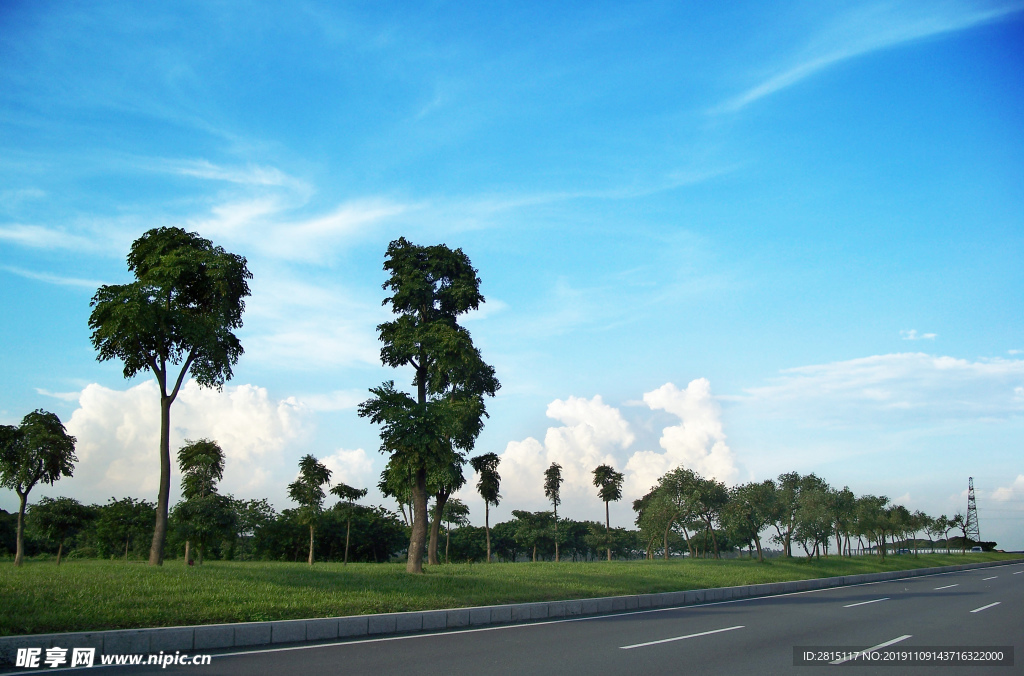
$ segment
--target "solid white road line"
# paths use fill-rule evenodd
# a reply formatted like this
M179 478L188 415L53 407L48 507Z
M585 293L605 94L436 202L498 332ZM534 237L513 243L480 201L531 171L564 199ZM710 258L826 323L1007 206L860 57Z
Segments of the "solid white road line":
M1024 573L1024 571L1019 571L1012 573L1015 575Z
M959 586L959 584L952 584L944 586L940 587L934 589L936 590L942 590L954 587Z
M982 581L986 581L988 580L995 579L999 576L994 576L986 578L985 579L984 577Z
M874 603L882 601L889 600L889 597L880 598L868 601L861 602L845 605L842 607L847 608L868 604Z
M972 613L976 613L998 605L1002 602L995 602L990 604L989 604L976 609L969 611Z
M866 649L864 652L867 653L879 650L912 637L912 635L904 635L891 640ZM836 665L844 663L854 658L855 654L851 656L833 661L830 664Z
M729 631L745 627L742 625L703 632L682 636L676 637L620 647L620 649L630 649L677 641Z

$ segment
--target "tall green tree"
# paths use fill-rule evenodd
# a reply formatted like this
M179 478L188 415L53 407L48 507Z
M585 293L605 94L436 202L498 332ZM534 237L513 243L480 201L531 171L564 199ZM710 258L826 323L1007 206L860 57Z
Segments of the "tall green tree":
M43 497L39 502L31 506L29 510L29 522L49 539L58 542L57 565L61 562L64 543L71 536L95 518L95 510L82 504L73 498L61 497L54 499Z
M372 397L359 406L359 414L382 426L382 452L389 454L396 467L410 471L413 510L407 571L421 574L427 535L428 471L464 459L463 452L471 451L487 415L483 397L493 396L500 386L492 367L484 362L468 331L457 323L458 316L475 309L484 301L477 272L461 249L452 250L443 245L418 246L403 238L390 242L383 267L390 275L383 288L392 293L383 302L397 317L378 326L383 364L393 367L411 366L414 372L412 384L416 391L415 398L395 389L393 380L371 390Z
M349 553L349 549L352 513L355 501L360 499L366 496L368 490L364 488L360 489L350 486L341 481L330 489L330 492L342 500L344 507L344 512L346 519L346 530L344 564L347 565Z
M786 557L792 558L792 542L793 534L797 524L797 515L799 508L799 498L801 475L796 472L780 474L777 480L777 487L775 505L776 510L774 515L772 524L776 530L776 534L773 539L782 546Z
M491 563L491 544L489 520L489 508L491 504L497 506L501 498L500 491L500 475L497 470L501 458L496 453L487 453L470 459L470 464L478 475L477 488L478 492L485 501L485 526L487 549L486 562Z
M56 415L38 408L25 416L18 427L6 425L0 426L0 485L14 490L19 499L17 525L15 565L22 566L24 555L24 519L29 492L39 483L51 485L63 476L72 476L76 457L74 453L76 440L73 436L68 435L64 426Z
M706 532L710 534L716 559L720 558L718 539L715 530L715 523L720 521L722 511L728 501L728 493L723 483L713 479L707 479L701 478L697 484L695 496L695 512L705 524Z
M729 499L723 514L730 526L730 530L742 541L755 543L759 562L764 562L760 533L771 524L775 509L776 487L771 479L760 482L752 482L733 487L729 492Z
M178 506L176 517L187 527L185 555L186 564L191 563L191 539L196 536L199 547L198 564L202 563L208 537L224 528L232 515L223 513L230 509L230 503L218 499L216 485L223 477L225 458L223 451L217 443L209 439L194 441L186 439L184 444L177 453L179 468L182 475L181 488L185 502Z
M135 276L134 283L101 286L92 298L89 324L91 340L100 360L121 359L125 379L150 370L159 384L161 421L159 449L160 475L156 519L148 563L161 566L167 530L171 469L170 446L170 409L188 373L199 386L221 388L232 376L232 369L244 350L234 331L241 327L244 299L250 295L248 280L252 278L244 257L229 253L198 235L179 228L166 227L149 230L134 242L127 257L128 268Z
M559 550L558 521L557 508L561 501L560 496L560 488L564 480L561 473L562 467L557 462L553 462L550 466L544 473L544 492L546 497L551 501L553 506L554 526L555 562L559 562Z
M618 501L622 496L622 487L624 475L608 465L602 464L593 470L593 485L598 488L598 497L605 503L606 511L606 534L608 542L606 547L607 553L607 560L611 562L611 539L609 505L610 501Z
M306 454L299 462L300 472L298 478L288 486L289 497L299 505L298 514L299 522L309 526L309 544L308 563L311 567L314 562L314 534L317 522L323 510L323 502L326 496L323 487L329 484L331 471L310 454Z
M469 525L469 507L460 500L456 498L452 498L446 502L442 516L443 521L446 523L446 537L445 560L446 564L450 562L449 555L451 529L453 524L461 528Z

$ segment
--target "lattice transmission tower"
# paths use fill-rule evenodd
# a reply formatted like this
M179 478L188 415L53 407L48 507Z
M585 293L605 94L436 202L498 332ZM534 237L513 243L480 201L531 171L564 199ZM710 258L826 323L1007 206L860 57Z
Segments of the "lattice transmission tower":
M966 519L965 530L967 538L972 540L976 543L980 543L980 536L979 525L973 480L973 477L969 477L969 482L968 505Z

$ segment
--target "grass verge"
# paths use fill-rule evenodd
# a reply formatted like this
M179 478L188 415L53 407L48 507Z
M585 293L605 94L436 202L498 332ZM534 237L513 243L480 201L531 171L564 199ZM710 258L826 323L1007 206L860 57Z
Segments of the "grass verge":
M873 555L848 559L830 557L815 561L774 559L762 564L748 560L694 560L569 563L455 564L430 567L422 576L406 575L403 564L305 564L274 562L210 562L190 568L175 560L157 568L140 563L73 559L58 566L51 561L28 561L21 569L0 561L0 635L63 632L308 618L636 594L765 583L1018 558L1012 554L988 554L891 556L883 562Z

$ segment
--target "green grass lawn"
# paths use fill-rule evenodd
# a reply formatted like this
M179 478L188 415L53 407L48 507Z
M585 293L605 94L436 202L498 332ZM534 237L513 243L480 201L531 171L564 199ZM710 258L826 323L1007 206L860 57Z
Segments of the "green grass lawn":
M158 568L135 562L88 560L70 560L58 566L51 561L29 561L18 569L9 561L0 561L0 635L307 618L661 592L784 581L1014 558L1020 555L987 553L962 555L889 556L883 564L875 555L845 559L830 557L816 561L775 559L763 564L748 560L695 560L570 563L456 564L429 567L421 576L408 575L400 564L307 564L276 562L210 562L190 568L175 560Z

